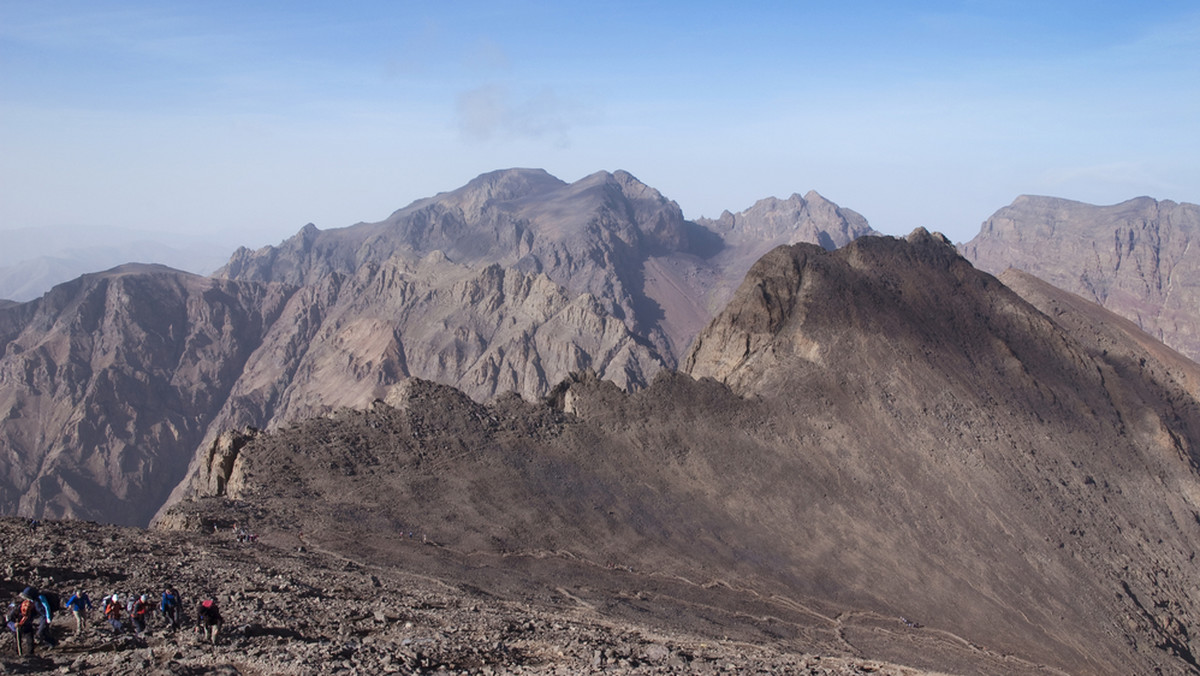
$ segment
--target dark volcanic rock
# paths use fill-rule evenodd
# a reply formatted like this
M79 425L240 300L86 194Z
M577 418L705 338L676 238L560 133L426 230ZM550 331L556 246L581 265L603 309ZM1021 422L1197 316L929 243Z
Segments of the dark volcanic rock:
M1092 300L1128 319L1159 340L1195 360L1200 357L1200 257L1190 252L1191 243L1200 239L1200 206L1142 197L1111 206L1096 206L1050 197L1022 196L987 220L976 237L962 247L963 254L981 268L997 274L1010 267L1026 271L1058 287Z

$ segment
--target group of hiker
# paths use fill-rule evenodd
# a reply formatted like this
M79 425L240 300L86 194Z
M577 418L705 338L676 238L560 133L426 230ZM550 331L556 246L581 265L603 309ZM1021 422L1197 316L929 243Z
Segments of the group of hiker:
M74 615L76 637L83 632L88 614L94 605L85 590L77 589L64 605L60 605L59 595L51 591L40 591L33 587L26 587L20 594L18 599L10 603L5 618L8 630L15 635L17 655L32 655L35 643L51 648L59 644L53 633L54 614L64 608ZM115 636L131 631L139 637L145 634L156 612L160 617L165 629L172 632L181 627L184 620L181 595L173 586L167 585L155 603L151 596L114 593L103 598L100 605L104 619ZM220 627L223 621L216 599L209 595L199 602L196 609L196 633L202 633L204 641L215 644Z
M257 534L255 533L248 532L245 527L241 527L236 523L234 523L232 529L238 543L256 543L258 538Z

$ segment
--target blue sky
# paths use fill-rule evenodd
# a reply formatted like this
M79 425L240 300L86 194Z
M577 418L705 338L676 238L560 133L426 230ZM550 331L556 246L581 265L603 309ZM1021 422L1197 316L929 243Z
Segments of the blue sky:
M759 198L813 190L864 215L878 230L901 235L920 225L965 242L991 213L1022 193L1047 194L1107 205L1140 195L1195 203L1200 197L1200 2L1135 3L986 1L934 2L607 3L535 2L77 2L0 0L0 229L49 225L91 225L219 234L253 246L277 242L310 221L325 229L381 219L413 200L458 187L480 173L509 166L540 167L569 182L599 170L626 169L679 204L690 218L746 209Z

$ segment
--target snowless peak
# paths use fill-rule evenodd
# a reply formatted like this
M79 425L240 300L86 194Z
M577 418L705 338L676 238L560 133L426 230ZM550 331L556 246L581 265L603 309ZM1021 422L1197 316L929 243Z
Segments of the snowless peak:
M944 235L939 232L931 232L923 227L917 227L906 238L909 243L917 244L924 243L935 243L949 246L953 246L952 242Z

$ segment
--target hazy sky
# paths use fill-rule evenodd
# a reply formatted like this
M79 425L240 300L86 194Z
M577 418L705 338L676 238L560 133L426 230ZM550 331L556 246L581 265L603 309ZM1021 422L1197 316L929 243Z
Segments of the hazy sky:
M1106 205L1140 195L1200 202L1200 2L1066 2L989 0L950 2L301 2L137 2L0 0L0 229L48 225L90 225L231 233L251 246L277 242L310 221L324 229L377 220L416 199L456 188L482 172L509 167L540 167L569 182L599 170L625 169L678 202L688 218L742 210L760 198L815 190L894 235L922 225L961 241L972 238L983 220L1021 193L1048 194Z

